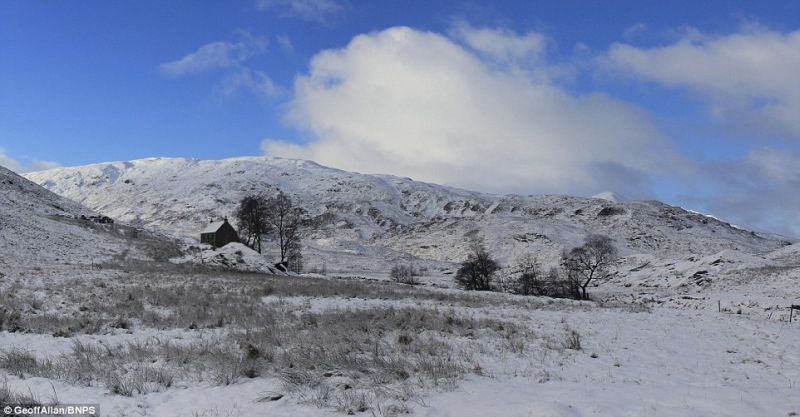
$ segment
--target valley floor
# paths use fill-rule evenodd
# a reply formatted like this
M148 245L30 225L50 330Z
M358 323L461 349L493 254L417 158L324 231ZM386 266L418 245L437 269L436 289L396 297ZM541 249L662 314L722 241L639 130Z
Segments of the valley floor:
M316 416L320 415L519 416L569 417L586 416L791 416L800 413L800 321L776 320L765 315L621 304L613 305L417 287L359 280L267 276L210 272L43 271L10 272L1 280L0 301L3 307L0 341L0 403L10 396L30 397L43 403L99 403L102 416Z

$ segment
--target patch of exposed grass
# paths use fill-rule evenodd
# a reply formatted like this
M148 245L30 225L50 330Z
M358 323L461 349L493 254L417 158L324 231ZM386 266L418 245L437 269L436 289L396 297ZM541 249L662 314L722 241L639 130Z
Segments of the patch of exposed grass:
M68 353L43 358L21 350L0 351L0 367L19 377L41 376L83 386L102 386L112 394L130 396L168 389L178 383L234 384L248 378L275 377L282 381L282 393L310 404L347 413L366 411L392 416L408 410L406 403L424 391L451 387L469 373L484 375L483 356L523 355L534 336L526 329L509 322L470 314L470 308L511 306L535 309L551 301L491 294L470 294L457 291L441 291L392 283L342 279L324 279L237 274L216 275L208 273L188 275L107 273L108 279L76 279L42 283L30 286L6 285L0 293L5 309L0 316L7 330L70 337L85 334L131 333L146 328L163 330L182 329L186 331L216 329L207 336L191 342L153 339L115 344L76 341ZM358 308L332 308L322 311L310 310L308 304L264 302L264 296L283 297L332 298L342 301L351 298L394 301L394 303L359 303ZM38 300L36 307L27 302L28 298Z
M104 387L114 394L129 396L167 389L177 381L209 382L220 385L232 384L244 378L267 376L280 377L285 391L308 403L349 413L404 402L418 391L434 387L449 387L465 375L481 368L473 354L473 334L479 332L490 340L515 338L520 331L515 326L495 320L461 316L452 311L428 307L391 308L381 307L353 310L340 309L317 313L285 311L261 305L262 315L273 318L246 329L230 329L225 336L199 342L178 343L157 339L113 345L76 341L69 352L55 357L41 358L23 350L12 350L0 353L0 367L21 378L35 376L57 379L79 385Z

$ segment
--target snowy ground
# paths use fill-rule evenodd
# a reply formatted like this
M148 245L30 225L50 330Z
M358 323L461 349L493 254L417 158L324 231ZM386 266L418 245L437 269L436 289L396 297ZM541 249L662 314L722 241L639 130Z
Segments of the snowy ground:
M183 244L151 231L90 221L95 212L54 194L6 170L0 169L0 211L6 220L0 233L0 402L100 403L102 416L175 416L179 417L363 415L474 416L793 416L800 412L800 310L790 323L788 306L800 303L800 247L779 237L748 232L709 217L654 202L620 202L559 196L492 196L391 177L361 175L322 167L307 161L243 157L224 161L154 159L29 174L39 183L124 221L140 215L149 227L164 227L184 237ZM581 302L495 293L472 293L453 289L452 275L472 238L481 237L510 273L517 255L536 254L545 266L555 265L562 250L578 244L589 233L610 234L623 254L610 281L590 290L597 302ZM274 252L262 256L238 244L215 250L187 240L195 226L229 213L243 191L273 190L275 183L309 207L319 228L303 242L307 276L272 276ZM395 265L414 266L421 274L418 287L392 283L385 272Z
M798 288L798 270L780 269L740 274L741 280L695 288L689 300L673 290L671 298L688 303L669 302L666 288L638 298L622 292L635 288L613 284L605 288L607 303L583 302L399 285L380 281L267 276L214 272L153 271L137 273L114 270L92 271L7 271L1 286L3 330L0 334L0 386L19 394L31 394L40 401L100 403L102 416L305 416L355 414L361 415L478 416L790 416L800 412L800 318L791 323L769 308L797 295L797 290L778 291L762 283L771 281L783 288ZM728 302L755 300L753 309L715 311L716 299L725 294ZM71 360L78 345L100 365L76 364Z

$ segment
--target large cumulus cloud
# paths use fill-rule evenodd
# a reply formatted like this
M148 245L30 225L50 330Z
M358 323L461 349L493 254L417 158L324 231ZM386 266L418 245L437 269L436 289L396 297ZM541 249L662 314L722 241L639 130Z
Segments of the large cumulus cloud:
M460 27L454 37L397 26L380 32L356 36L345 48L320 52L312 59L309 72L297 78L287 117L290 122L308 132L308 142L302 145L266 139L261 146L266 154L310 159L344 169L374 173L390 173L447 184L499 192L551 192L585 194L610 189L634 196L647 194L650 177L675 169L683 162L671 150L645 115L633 106L603 94L572 95L547 76L543 38L532 33L516 36L511 32ZM529 53L537 57L520 63L519 58Z

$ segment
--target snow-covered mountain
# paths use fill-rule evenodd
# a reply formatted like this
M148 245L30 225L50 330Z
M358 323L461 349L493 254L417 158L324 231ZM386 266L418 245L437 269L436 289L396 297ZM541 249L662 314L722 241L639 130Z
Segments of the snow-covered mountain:
M153 246L160 241L152 236L142 236L133 242L126 234L126 227L97 223L88 218L97 215L94 211L45 189L5 168L0 166L0 267L27 268L38 270L54 266L63 267L70 265L77 266L105 262L122 255L150 260L148 250L164 250Z
M546 262L555 262L561 250L579 244L588 234L599 233L611 236L625 255L649 255L663 260L705 256L728 250L752 254L766 253L790 243L779 237L742 230L720 220L655 201L623 201L612 194L589 198L549 195L526 196L484 194L386 175L366 175L325 167L310 161L267 157L245 157L222 160L203 160L179 158L153 158L123 162L113 162L28 173L26 177L50 190L116 219L129 222L139 216L146 225L186 237L195 237L209 220L232 215L239 200L248 193L273 194L279 189L289 194L308 210L316 227L305 238L307 266L352 272L383 271L394 262L413 261L422 267L446 269L464 258L471 240L479 237L505 264L524 254L534 253Z

